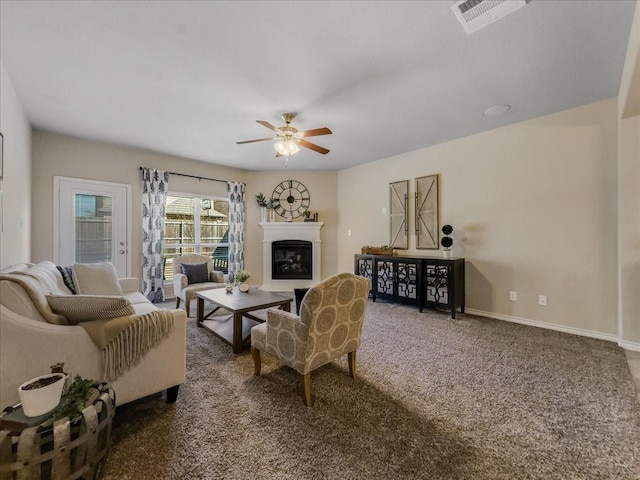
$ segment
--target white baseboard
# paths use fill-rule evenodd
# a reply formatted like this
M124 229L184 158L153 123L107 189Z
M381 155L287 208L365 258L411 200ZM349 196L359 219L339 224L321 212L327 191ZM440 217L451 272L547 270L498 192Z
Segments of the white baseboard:
M640 343L635 342L619 341L618 340L618 345L624 349L626 350L640 352Z
M640 347L640 344L636 344L629 342L623 342L636 348L624 346L619 340L617 335L609 334L572 327L563 326L555 324L505 315L473 309L465 308L465 313L502 320L514 323L522 324L536 327L558 331L571 334L615 342L623 348L631 350Z

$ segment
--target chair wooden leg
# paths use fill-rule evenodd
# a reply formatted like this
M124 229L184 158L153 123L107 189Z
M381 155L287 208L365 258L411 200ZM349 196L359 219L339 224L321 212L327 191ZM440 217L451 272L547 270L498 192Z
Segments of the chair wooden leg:
M189 317L190 317L190 303L192 302L185 300L185 304L186 316Z
M355 378L356 374L356 352L355 350L353 351L348 353L348 359L349 371L351 378Z
M180 305L181 298L179 297L180 296L176 297L176 309L178 309Z
M311 396L311 395L310 372L303 375L303 385L304 399L303 397L304 402L307 407L312 407Z
M260 351L256 348L252 346L251 347L251 353L254 363L254 374L255 376L259 376L261 371L261 356Z

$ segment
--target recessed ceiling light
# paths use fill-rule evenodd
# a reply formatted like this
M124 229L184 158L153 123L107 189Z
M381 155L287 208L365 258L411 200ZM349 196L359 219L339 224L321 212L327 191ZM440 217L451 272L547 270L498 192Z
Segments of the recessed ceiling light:
M488 108L484 111L484 115L487 116L498 116L502 115L506 113L511 109L511 105L507 104L501 104L497 105L494 105Z

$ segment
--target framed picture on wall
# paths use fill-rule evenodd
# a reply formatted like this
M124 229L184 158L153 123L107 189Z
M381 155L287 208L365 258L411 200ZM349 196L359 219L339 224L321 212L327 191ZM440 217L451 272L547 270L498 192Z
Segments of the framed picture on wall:
M408 249L408 226L407 222L408 218L407 214L408 202L408 180L389 183L389 192L390 196L389 205L390 229L390 246L397 249Z
M0 180L4 179L3 178L3 136L1 132L0 134Z
M439 249L439 176L436 174L417 178L415 180L415 222L416 248L421 249Z

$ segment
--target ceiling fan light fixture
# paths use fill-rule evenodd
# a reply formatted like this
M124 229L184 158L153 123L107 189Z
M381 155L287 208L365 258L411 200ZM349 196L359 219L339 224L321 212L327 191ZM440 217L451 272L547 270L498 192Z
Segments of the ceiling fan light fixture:
M291 155L292 155L298 152L300 149L297 144L293 142L289 142L289 146L288 147Z
M296 154L299 150L298 145L294 141L290 140L281 140L274 144L275 151L281 155L288 156Z
M273 145L276 152L276 156L284 156L288 157L294 155L299 152L301 147L309 149L324 155L330 152L328 149L306 140L306 137L311 137L332 134L332 131L326 127L312 129L304 131L300 131L289 123L295 118L295 113L285 113L282 117L286 124L280 127L276 127L267 121L261 120L257 120L258 123L275 133L276 137L261 138L235 142L238 144L246 144L258 142L275 141Z

